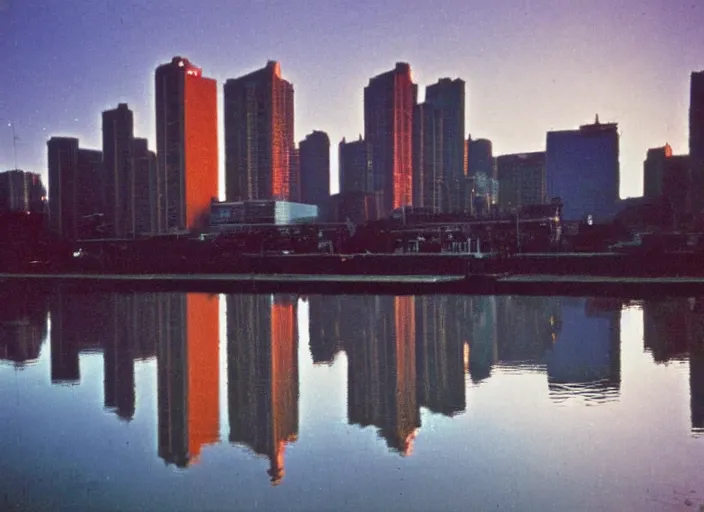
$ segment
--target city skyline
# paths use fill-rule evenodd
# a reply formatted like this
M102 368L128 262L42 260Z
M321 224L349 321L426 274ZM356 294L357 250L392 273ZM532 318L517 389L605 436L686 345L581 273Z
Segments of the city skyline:
M704 43L697 29L704 15L701 8L684 2L649 2L635 11L609 5L569 6L546 0L524 9L508 9L506 4L470 7L448 2L398 11L396 3L376 9L373 17L360 16L367 10L363 2L345 7L278 6L274 12L269 4L253 3L238 6L238 18L252 20L238 29L239 20L231 20L229 5L216 5L205 14L182 6L169 13L155 5L146 8L87 6L80 17L51 5L36 13L33 6L14 2L0 12L0 29L10 35L0 43L0 63L10 78L9 93L0 98L0 127L14 121L18 138L18 167L46 175L46 156L42 150L50 134L77 135L85 147L99 148L99 113L124 100L135 112L135 136L149 138L150 148L155 148L151 72L159 64L180 53L192 59L221 85L226 79L239 76L273 58L281 61L297 91L295 133L328 132L333 146L344 137L353 141L363 130L362 90L369 78L392 67L397 60L411 64L422 101L425 87L443 76L467 80L466 130L474 138L487 138L493 141L496 155L544 150L546 131L572 128L590 121L597 111L604 122L618 122L622 134L621 197L642 194L642 165L647 149L670 143L676 154L687 153L687 115L690 72L704 67L696 52ZM0 137L0 168L14 168L11 129ZM332 192L336 192L337 153L331 152ZM191 19L190 30L169 31L185 18ZM72 35L76 24L87 25L80 41ZM220 142L220 194L223 190L223 146ZM229 43L240 49L234 57L222 48ZM154 42L148 34L164 32L163 38ZM63 42L59 47L42 43L47 39ZM312 59L309 49L323 47ZM303 36L296 27L310 27ZM339 30L349 18L350 29ZM388 31L391 21L400 30ZM117 39L125 44L100 43ZM218 101L222 105L222 90L218 87ZM359 18L367 21L360 29Z

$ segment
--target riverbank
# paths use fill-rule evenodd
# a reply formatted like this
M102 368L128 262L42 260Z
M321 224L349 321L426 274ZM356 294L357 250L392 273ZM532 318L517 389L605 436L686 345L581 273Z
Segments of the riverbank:
M526 275L489 274L483 275L422 275L418 276L382 275L220 274L157 274L36 273L32 274L0 274L0 286L21 286L35 289L59 287L80 292L111 291L123 292L162 291L217 293L285 293L308 294L383 294L404 295L459 294L475 295L582 296L636 298L671 297L704 297L704 277L620 277L573 275L569 276L552 274Z

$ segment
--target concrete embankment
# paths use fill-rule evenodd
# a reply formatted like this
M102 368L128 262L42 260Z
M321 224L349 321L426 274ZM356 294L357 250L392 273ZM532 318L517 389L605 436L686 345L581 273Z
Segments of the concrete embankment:
M190 292L217 293L285 293L308 294L380 294L407 295L446 294L490 295L529 295L596 296L630 298L634 299L671 296L704 297L704 277L636 277L529 275L444 275L411 276L383 275L216 274L97 274L0 274L0 287L22 286L27 289L45 290L58 288L80 292L112 291L117 292Z

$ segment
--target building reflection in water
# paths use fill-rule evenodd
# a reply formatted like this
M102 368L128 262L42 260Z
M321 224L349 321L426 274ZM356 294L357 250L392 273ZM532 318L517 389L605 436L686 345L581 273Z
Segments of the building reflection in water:
M374 426L392 451L409 455L420 422L420 407L450 417L466 410L466 373L475 384L490 378L494 371L545 374L550 398L559 402L577 395L594 405L619 398L621 377L620 340L621 301L547 297L381 296L313 296L309 298L310 318L310 352L314 363L331 363L341 349L348 355L348 422L362 426ZM158 410L158 454L167 462L185 468L197 458L204 445L219 442L219 311L218 298L199 294L163 293L74 295L60 290L47 295L12 293L0 297L0 359L20 364L37 359L46 330L46 310L50 309L51 381L57 384L80 382L79 353L102 350L104 355L104 406L129 421L136 411L134 360L157 356ZM268 474L275 485L283 479L285 446L297 439L299 387L296 297L284 295L232 295L227 297L227 342L230 442L244 445L269 460ZM692 431L704 434L704 311L703 300L644 301L644 347L658 364L689 357Z
M158 453L166 463L184 467L196 462L203 446L219 442L219 297L200 294L169 293L158 295L156 307L157 324L158 438Z
M294 442L298 435L298 402L299 398L297 306L296 297L276 295L229 295L227 299L228 387L230 442L247 446L257 454L268 458L270 465L268 472L273 485L280 483L284 475L284 460L285 444Z
M465 298L460 296L420 296L415 298L417 384L418 390L418 404L434 412L452 416L465 410L466 406L464 374L464 351L466 335Z
M308 298L309 312L309 339L311 356L314 364L332 364L336 355L342 348L342 341L345 330L351 328L351 325L345 325L344 318L348 316L350 312L342 309L344 301L336 296L325 296L315 295Z
M462 328L466 341L463 353L466 370L474 383L479 383L490 377L492 366L498 361L497 330L497 298L492 296L471 297L458 298L459 304L459 312L458 317L462 324Z
M643 302L644 341L644 350L651 353L656 364L689 359L690 407L692 433L704 436L704 298L685 299L650 300Z
M617 399L620 391L620 325L622 304L618 301L599 299L581 299L565 298L561 300L560 315L554 327L554 342L547 355L547 366L550 397L559 402L574 396L580 396L590 403L599 403Z
M159 321L158 312L160 296L154 293L141 293L139 294L114 294L106 305L111 314L105 325L106 332L103 338L104 354L104 404L106 408L113 411L123 420L132 420L135 410L135 384L134 361L153 357L156 353L156 346Z
M643 303L644 348L651 353L656 363L664 363L671 360L687 358L688 344L686 329L687 318L690 313L688 304L685 299L675 300L648 300Z
M25 289L9 287L2 290L0 294L0 361L9 361L19 368L37 360L40 354L41 346L47 335L47 324L48 304L46 294L33 292Z
M522 373L529 371L546 371L546 355L552 344L553 340L554 326L559 322L560 312L560 303L558 298L549 297L502 296L496 298L497 306L496 322L497 348L497 364L505 370L516 371Z
M95 352L103 349L107 326L112 324L112 313L110 305L113 300L114 295L98 293L86 295L58 290L50 296L50 307L51 329L50 336L51 358L51 382L57 384L78 384L80 379L79 353L84 352Z
M416 393L415 297L396 297L376 296L350 298L355 304L361 316L355 316L354 321L359 322L354 337L350 336L345 341L345 348L348 354L348 419L351 424L376 427L391 449L405 455L410 454L417 429L421 425Z

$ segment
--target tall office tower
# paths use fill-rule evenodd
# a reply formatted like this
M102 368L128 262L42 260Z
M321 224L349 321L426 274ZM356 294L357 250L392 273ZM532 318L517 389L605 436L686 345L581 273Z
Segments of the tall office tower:
M104 200L101 186L104 181L103 156L101 151L79 148L78 153L78 178L76 186L76 211L79 228L85 226L88 218L104 213Z
M689 146L691 183L688 203L688 208L691 213L697 214L704 209L704 71L691 72L690 93L689 126Z
M301 202L301 168L300 149L293 147L290 151L290 162L289 181L290 183L289 200L293 202Z
M493 156L492 144L490 140L486 139L480 139L472 140L470 135L467 141L467 177L473 177L481 173L485 175L489 178L495 178L495 164Z
M226 197L228 201L259 199L289 200L291 195L290 170L290 156L294 143L294 113L292 84L282 78L280 64L270 60L265 67L236 79L227 80L224 87L225 147L225 165Z
M499 197L499 206L502 211L512 211L522 206L534 204L542 204L546 202L546 187L545 152L534 152L518 154L503 155L496 158L497 174L501 189Z
M663 147L648 149L646 159L644 162L644 170L643 174L644 182L644 196L650 198L656 198L661 196L663 192L662 187L667 159L672 156L672 149L668 143Z
M20 211L36 213L43 213L46 190L43 185L40 175L36 173L27 172L20 170L10 170L0 174L0 211Z
M156 232L157 211L156 192L157 194L156 171L157 162L155 152L149 151L147 140L140 138L133 138L131 156L134 181L134 192L132 206L134 213L134 225L133 232L137 234L152 233Z
M330 195L330 140L326 132L316 130L309 134L299 143L300 153L301 203L316 205L320 208L326 203Z
M136 191L132 164L133 114L126 103L120 103L116 109L102 112L102 137L104 177L104 196L105 206L104 211L107 236L118 238L128 237L134 234L134 195Z
M157 338L158 429L158 454L167 463L172 463L181 468L196 463L203 446L218 443L219 436L219 297L202 294L169 293L159 296Z
M435 139L440 143L444 185L447 195L445 211L455 211L460 209L461 193L464 174L465 92L465 82L460 79L441 78L437 83L431 85L426 88L425 103L437 109L442 120L441 130L435 133Z
M370 79L368 86L364 89L364 109L365 139L369 147L373 179L374 191L381 191L383 195L383 214L387 215L394 209L413 204L412 125L413 112L417 99L417 86L413 83L410 66L406 63L397 63L394 69Z
M357 192L361 192L365 193L374 191L373 177L370 163L368 157L368 146L360 134L358 140L347 142L344 137L338 146L339 166L339 193Z
M595 124L581 126L578 130L571 130L548 132L546 147L546 174L548 198L560 197L564 205L563 216L565 220L603 222L610 221L616 211L619 199L619 142L618 125L614 123L600 124L597 114Z
M218 196L218 150L217 93L215 80L203 77L201 70L182 57L174 57L170 63L159 66L155 73L156 96L157 162L157 203L158 207L157 228L160 233L203 228L207 223L211 200Z
M413 206L428 208L435 213L448 211L450 203L448 189L449 185L446 181L443 132L443 120L442 111L433 105L426 102L415 106L413 117Z
M53 137L47 142L48 154L49 204L50 227L52 231L60 237L70 239L75 237L76 229L76 192L78 173L78 138Z
M672 155L666 159L662 182L662 196L665 207L673 216L672 223L673 228L678 229L686 225L688 215L691 211L688 206L688 197L691 192L691 160L689 155Z

